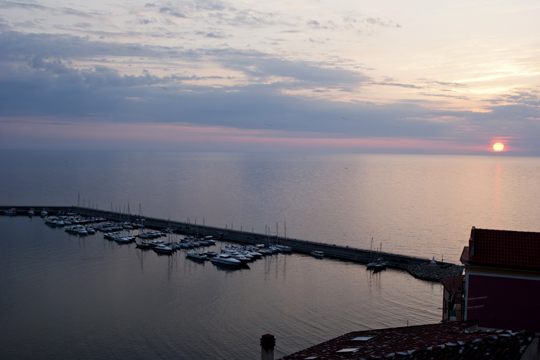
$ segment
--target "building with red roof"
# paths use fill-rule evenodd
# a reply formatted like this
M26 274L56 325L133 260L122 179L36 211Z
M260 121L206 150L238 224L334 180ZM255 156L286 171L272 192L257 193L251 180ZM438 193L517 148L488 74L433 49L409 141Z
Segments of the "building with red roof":
M520 330L540 332L540 233L532 232L480 229L473 227L471 233L468 246L464 247L460 260L465 266L464 293L464 320L478 320L481 328Z

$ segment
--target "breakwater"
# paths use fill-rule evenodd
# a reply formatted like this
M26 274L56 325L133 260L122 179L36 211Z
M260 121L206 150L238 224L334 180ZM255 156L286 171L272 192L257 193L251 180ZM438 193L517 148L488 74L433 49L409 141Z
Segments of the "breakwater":
M27 215L30 208L35 209L35 216L39 216L41 210L46 209L49 215L75 213L85 216L100 217L110 221L120 221L131 222L144 217L146 228L159 230L166 228L171 228L186 235L211 236L225 241L243 244L277 244L290 246L294 252L309 254L313 251L323 251L325 257L348 261L363 263L368 263L373 260L373 254L371 250L305 240L288 238L244 231L169 220L137 215L73 206L0 206L1 213L10 209L16 209L16 215ZM430 263L430 259L386 252L381 252L377 254L387 262L387 266L404 270L417 268L421 265ZM436 275L408 271L415 276L427 280L438 280ZM437 262L437 267L431 269L447 268L454 264Z

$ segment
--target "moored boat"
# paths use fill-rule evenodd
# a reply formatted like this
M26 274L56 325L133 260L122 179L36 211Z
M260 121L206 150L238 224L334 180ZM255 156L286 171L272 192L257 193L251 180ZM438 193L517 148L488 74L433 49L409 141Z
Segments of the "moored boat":
M137 243L136 246L136 247L144 250L148 250L152 248L148 242L146 241L142 241L141 243Z
M12 208L8 210L5 210L4 213L6 215L13 216L17 215L17 210L16 208Z
M386 263L382 258L379 258L375 261L373 261L367 264L366 266L367 270L380 271L386 269L387 264Z
M158 253L167 254L171 254L176 250L172 248L172 247L165 244L161 244L154 247L153 248L154 251Z
M210 259L211 262L215 264L228 266L233 267L239 267L243 264L239 260L235 259L229 255L227 254L222 253Z
M275 245L279 252L286 253L292 253L292 248L290 246L282 245Z
M186 252L186 257L189 258L197 260L202 260L202 261L206 260L210 259L209 258L205 253L197 251L190 251Z

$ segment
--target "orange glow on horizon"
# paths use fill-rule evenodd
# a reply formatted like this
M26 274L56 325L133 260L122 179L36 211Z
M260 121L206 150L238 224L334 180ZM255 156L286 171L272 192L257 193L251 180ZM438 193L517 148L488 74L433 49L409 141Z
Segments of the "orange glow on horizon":
M172 150L188 148L192 149L202 147L206 150L210 144L212 149L222 148L230 150L241 149L267 150L278 149L347 149L402 152L407 150L440 153L465 153L485 150L484 146L471 144L467 145L447 139L423 139L375 137L371 138L335 138L316 133L304 133L300 134L268 129L239 129L216 126L195 126L187 124L141 123L108 123L93 121L84 122L66 121L49 118L28 118L23 121L12 121L0 118L0 125L4 125L1 132L3 137L7 139L25 138L25 142L34 143L41 147L62 148L82 148L117 149L144 148Z

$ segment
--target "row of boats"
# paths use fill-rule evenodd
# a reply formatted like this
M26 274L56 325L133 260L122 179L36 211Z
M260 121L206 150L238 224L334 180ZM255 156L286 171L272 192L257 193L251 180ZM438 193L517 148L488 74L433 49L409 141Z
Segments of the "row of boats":
M17 208L9 208L11 209L5 210L3 211L4 215L12 216L16 216L18 213L18 212ZM26 213L27 213L28 216L33 217L36 213L37 212L33 209L35 208L29 208ZM40 215L43 217L48 215L48 213L46 209L45 208L41 211Z
M208 260L212 263L219 265L238 267L246 266L248 263L261 258L266 255L270 255L279 252L288 252L288 250L279 245L272 245L268 247L264 247L262 244L257 246L253 245L243 246L229 246L222 248L220 254L213 251L190 251L186 252L186 257L198 261L204 261Z
M292 247L283 245L273 244L267 246L263 244L240 246L227 246L221 249L220 253L210 250L205 251L198 249L215 245L216 242L211 235L203 237L187 236L175 241L166 241L158 239L175 233L174 229L164 229L160 231L145 231L144 227L145 223L141 219L134 222L110 222L103 218L86 217L70 213L65 213L52 216L44 216L45 223L54 227L63 227L66 232L82 236L94 234L98 231L103 232L105 239L121 244L136 243L136 247L142 250L152 250L157 253L169 255L179 250L186 250L186 257L198 261L210 261L215 264L236 267L244 266L248 263L264 256L279 253L292 253ZM324 253L320 251L312 251L311 255L320 259L324 258ZM134 229L140 229L138 234L134 235L129 233Z
M111 233L115 232L119 235L126 235L124 236L118 236L119 238L130 237L123 232L139 228L143 228L145 223L140 220L135 222L108 222L105 218L97 217L86 217L76 214L64 214L66 215L45 216L44 218L45 224L54 227L64 228L66 232L82 236L95 234L98 231L105 233ZM160 233L154 237L158 237L165 234ZM150 236L154 236L154 232L150 232Z
M212 250L194 250L194 248L216 245L216 242L209 236L204 238L188 237L184 238L177 242L166 242L162 240L156 240L137 242L136 247L145 250L152 250L161 254L171 254L179 250L186 250L186 257L200 262L209 261L217 265L222 265L232 267L240 267L245 266L249 263L264 256L271 255L279 252L284 253L292 252L291 247L280 245L275 245L265 246L262 244L257 245L235 246L229 245L221 249L219 253Z

